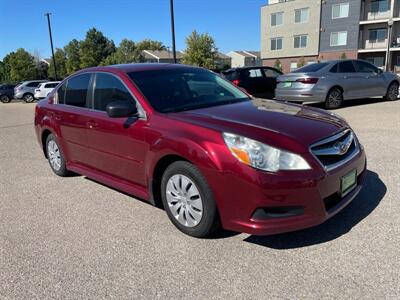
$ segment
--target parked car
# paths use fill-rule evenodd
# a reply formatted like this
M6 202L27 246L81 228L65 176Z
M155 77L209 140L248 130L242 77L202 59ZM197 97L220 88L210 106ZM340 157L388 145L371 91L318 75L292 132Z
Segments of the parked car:
M375 97L382 97L388 100L397 100L399 93L399 81L397 75L389 72L385 72L366 61L360 60L337 60L331 61L316 63L302 67L288 74L283 75L278 78L278 85L276 91L276 99L280 100L300 102L325 102L326 109L334 109L340 107L344 100L357 99Z
M14 97L14 89L15 85L9 84L3 84L5 85L0 85L0 101L4 103L9 103Z
M224 71L222 73L225 77L227 79L232 82L236 85L246 90L247 92L255 97L273 99L275 95L275 90L277 83L276 81L277 77L283 74L282 72L274 68L268 67L244 67L242 68L235 68Z
M37 99L42 99L48 96L53 89L61 82L59 81L51 81L53 82L48 82L40 83L36 89L35 88L34 98Z
M157 205L162 205L173 224L184 233L197 237L207 236L221 225L226 229L260 235L272 234L296 230L317 225L332 217L350 203L362 188L366 167L366 158L363 147L345 120L333 114L315 108L263 99L254 99L229 82L214 73L200 68L171 64L131 64L92 68L79 71L62 82L48 97L37 104L35 111L35 129L38 141L54 173L66 177L70 171L83 175Z
M35 80L33 81L27 81L23 82L15 87L14 92L14 97L17 99L23 99L25 102L30 103L34 101L35 100L34 96L35 90L41 82L46 82L46 80Z

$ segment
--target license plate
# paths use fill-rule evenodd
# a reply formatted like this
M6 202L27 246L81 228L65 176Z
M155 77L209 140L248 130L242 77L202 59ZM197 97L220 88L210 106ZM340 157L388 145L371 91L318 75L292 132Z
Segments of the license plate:
M287 88L292 86L292 82L284 82L283 85L284 88Z
M341 193L342 197L349 193L352 190L356 187L357 181L357 170L354 170L352 171L341 178Z

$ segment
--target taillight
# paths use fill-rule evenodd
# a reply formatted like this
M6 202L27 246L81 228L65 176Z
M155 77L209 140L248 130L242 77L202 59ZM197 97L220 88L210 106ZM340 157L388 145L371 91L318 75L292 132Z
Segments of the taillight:
M318 82L319 78L299 78L301 79L297 79L296 82L299 82L305 84L316 84Z
M240 80L238 79L236 79L231 82L237 86L241 85L240 84Z

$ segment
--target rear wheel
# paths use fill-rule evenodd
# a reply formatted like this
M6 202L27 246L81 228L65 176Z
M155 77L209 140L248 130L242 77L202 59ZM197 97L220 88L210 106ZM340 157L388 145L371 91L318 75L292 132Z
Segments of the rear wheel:
M399 93L399 84L395 82L392 82L389 86L386 95L384 96L384 100L393 101L398 99Z
M31 103L35 101L33 100L35 100L33 95L29 93L28 93L23 96L23 100L27 103Z
M184 233L194 237L205 237L211 234L218 226L218 215L216 206L212 192L206 180L199 170L193 165L187 162L179 161L170 165L164 173L161 184L162 199L164 207L169 218L176 227Z
M326 98L325 105L326 109L334 109L338 108L342 105L343 99L343 92L338 88L332 88L328 93Z
M8 103L12 100L6 95L1 95L0 97L0 101L4 103Z
M50 166L54 173L58 175L58 176L65 177L71 174L70 173L67 169L66 166L66 162L64 156L60 147L53 134L51 134L47 137L46 144L46 153Z

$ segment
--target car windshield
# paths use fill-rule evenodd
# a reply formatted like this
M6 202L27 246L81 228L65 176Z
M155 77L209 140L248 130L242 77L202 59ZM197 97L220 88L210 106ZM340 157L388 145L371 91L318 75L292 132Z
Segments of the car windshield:
M155 110L165 113L182 111L234 103L249 100L249 96L228 82L212 72L201 69L191 69L178 68L174 69L151 70L127 73L150 103Z
M300 68L292 72L293 73L305 73L316 72L320 70L329 64L330 63L313 63Z

